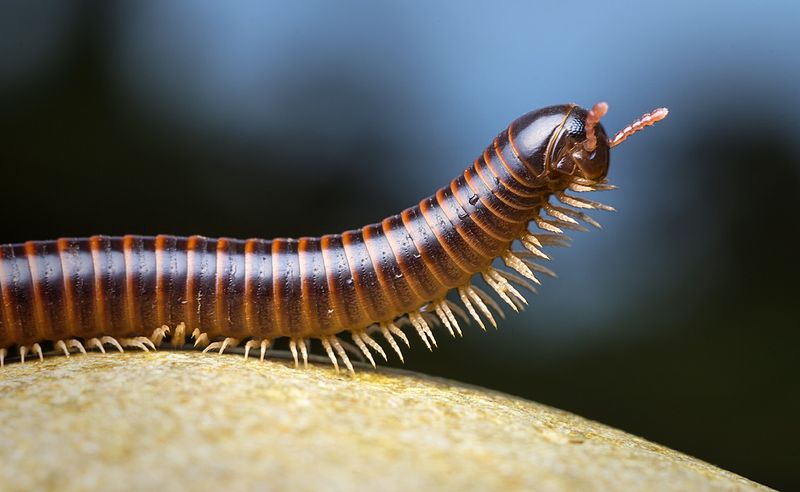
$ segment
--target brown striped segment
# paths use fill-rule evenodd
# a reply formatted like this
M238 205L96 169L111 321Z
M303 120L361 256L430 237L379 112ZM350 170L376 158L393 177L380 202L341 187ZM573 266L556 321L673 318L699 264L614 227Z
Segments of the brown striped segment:
M187 242L187 283L186 297L188 302L185 304L186 324L189 334L196 328L212 337L216 335L215 302L216 257L216 242L202 236L190 236Z
M66 332L92 335L96 333L94 310L94 270L90 245L86 238L62 238L57 241L57 246L61 262L61 267L63 272L64 302L67 307L67 321Z
M529 202L533 199L530 197L523 197L516 193L500 178L495 173L483 158L475 161L473 168L478 176L489 189L491 189L496 198L509 208L516 212L529 208Z
M157 274L154 238L141 236L124 236L123 241L126 257L126 277L128 285L129 305L133 310L132 322L129 328L133 331L145 332L149 335L153 329L160 326L157 312L156 289Z
M488 229L492 231L492 235L505 241L509 241L515 238L518 222L515 215L523 213L520 211L514 212L497 199L490 189L486 187L483 181L474 174L471 169L467 169L464 174L464 183L471 194L470 199L474 196L478 196L481 207L477 207L473 216Z
M530 162L521 151L516 142L515 137L517 133L517 126L520 121L519 119L509 123L505 133L508 149L517 159L520 162L538 176L543 175L546 169L544 155L540 159L536 159L534 163Z
M160 235L155 238L156 270L156 299L158 323L174 327L179 323L185 321L184 307L187 276L186 239L165 235Z
M507 131L500 134L493 142L491 147L500 163L527 189L534 189L538 188L531 183L539 183L538 175L527 165L520 160L518 155L514 152L512 147L508 141L508 133Z
M95 324L102 333L121 333L127 329L126 290L124 259L121 239L102 236L92 236L89 241L93 264L95 297L94 295Z
M342 235L326 235L321 238L321 245L327 272L327 278L330 291L330 296L338 323L339 328L350 328L358 326L363 317L364 310L356 293L355 284L350 266L347 259L342 241Z
M310 333L331 333L338 327L335 316L329 288L321 242L320 238L304 237L299 239L298 252L302 283L302 293L301 298L303 313L303 320L304 329Z
M473 208L468 202L464 207L458 201L450 188L441 188L435 195L436 202L441 211L445 214L456 231L476 257L474 268L479 270L497 255L498 245L503 243L494 240L482 229L475 223L466 208Z
M64 312L64 287L63 274L55 241L30 241L25 243L25 250L28 259L32 277L34 297L34 310L36 317L37 330L42 338L49 339L56 339L63 338L66 328L59 314Z
M404 210L401 214L404 224L422 257L426 266L434 275L443 288L448 288L463 277L464 272L449 256L442 246L420 211L419 206Z
M453 265L461 270L453 286L462 284L478 269L485 263L485 259L475 252L464 239L439 205L435 196L420 201L420 210L424 218Z
M392 313L401 312L412 309L425 300L424 297L419 297L414 291L403 272L384 232L381 224L371 224L362 228L362 233L382 291L386 293L386 299L392 306Z
M487 211L479 196L473 192L462 175L451 181L448 194L446 196L449 207L442 206L447 210L458 215L466 214L463 225L471 240L479 244L484 255L493 250L495 245L506 242L501 234L495 234L493 224L487 224L485 220L493 215Z
M298 251L298 242L294 239L279 239L272 240L273 299L275 318L275 324L279 332L288 336L298 335L303 333L301 302L300 297L302 292Z
M172 263L174 258L175 238L171 236L160 235L155 238L154 243L155 247L156 271L156 285L155 294L158 317L163 320L170 320L169 303L169 299L173 285L172 280L174 272Z
M520 214L526 210L526 209L513 194L507 190L500 180L495 178L486 168L482 162L476 161L472 168L465 169L464 176L470 186L479 196L490 209L500 218L509 222L516 222Z
M484 151L480 159L486 167L489 172L503 184L505 189L514 194L515 198L523 200L539 196L537 191L522 184L518 180L502 163L498 158L492 147L488 146Z
M128 332L133 326L141 326L142 322L137 303L137 295L138 291L134 271L137 265L137 258L134 251L136 248L136 237L128 235L122 238L124 262L125 282L125 301L127 317L124 324L125 328L123 333Z
M511 222L500 218L491 211L487 204L491 202L491 198L485 194L482 198L468 183L466 177L467 173L458 177L451 182L451 189L459 202L464 209L468 211L471 220L488 236L487 240L507 242L507 235L506 231L511 227ZM505 227L501 227L496 224L496 220L506 224ZM488 190L484 188L485 192L490 194Z
M426 300L431 299L442 290L442 285L427 267L415 245L413 239L407 230L400 215L395 215L385 219L380 225L402 273L404 282L408 284L409 288L419 300Z
M272 242L260 239L248 239L245 244L245 291L244 295L245 323L250 334L259 338L271 337L277 334L274 311L272 300L273 295Z
M4 320L6 328L6 339L2 340L5 345L12 343L31 343L36 341L36 332L33 326L34 316L32 305L33 292L31 275L24 247L17 245L6 244L0 246L0 289L2 289L2 301L4 305Z
M355 284L356 293L365 311L366 318L373 321L392 318L394 313L391 303L387 298L387 292L383 290L376 273L375 268L360 229L343 232L342 241ZM362 324L365 318L362 314Z
M79 320L79 316L75 289L70 287L75 284L73 260L69 252L70 246L70 239L66 238L61 238L57 240L57 249L63 275L63 285L65 310L63 314L64 318L65 331L71 332L80 327Z
M244 248L245 242L228 238L220 238L217 242L216 288L216 312L217 330L231 337L242 338L248 335L246 324L244 320L244 297L245 281Z

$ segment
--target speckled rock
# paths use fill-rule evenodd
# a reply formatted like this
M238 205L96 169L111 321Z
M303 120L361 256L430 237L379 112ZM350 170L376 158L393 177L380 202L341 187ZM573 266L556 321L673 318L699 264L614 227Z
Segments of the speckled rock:
M338 374L326 364L296 371L283 361L243 361L241 355L218 356L193 352L162 352L56 357L40 362L7 365L0 373L0 419L4 443L0 451L0 489L5 490L343 490L559 490L767 490L760 485L690 457L611 428L553 408L498 393L406 372L362 369L354 376Z

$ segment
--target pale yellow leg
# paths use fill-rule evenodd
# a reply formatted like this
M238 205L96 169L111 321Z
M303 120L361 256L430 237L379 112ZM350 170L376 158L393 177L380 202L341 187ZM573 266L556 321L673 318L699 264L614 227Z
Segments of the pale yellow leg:
M112 345L114 347L120 352L124 352L124 350L121 344L113 337L108 336L104 336L100 338L100 340L101 344L105 345L106 344Z
M386 325L382 324L380 326L380 330L387 342L390 346L397 354L402 363L404 362L404 358L399 346L394 339L391 332L389 330Z
M86 341L86 348L88 349L97 348L101 353L105 353L105 348L104 348L102 343L101 342L98 338L91 338Z
M155 347L160 346L164 338L170 333L170 328L166 325L161 326L161 327L154 329L153 333L151 334L150 339Z

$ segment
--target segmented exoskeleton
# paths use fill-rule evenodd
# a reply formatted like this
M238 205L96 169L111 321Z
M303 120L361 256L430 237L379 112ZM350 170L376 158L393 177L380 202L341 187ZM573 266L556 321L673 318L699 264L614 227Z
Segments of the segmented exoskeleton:
M350 371L354 370L338 334L348 330L358 350L374 364L370 348L385 358L385 351L369 334L379 331L402 360L396 336L409 345L401 326L410 324L428 348L436 344L431 328L433 321L441 322L451 335L462 334L458 319L470 317L485 329L483 318L496 326L493 310L503 314L495 300L470 282L477 273L515 312L528 303L516 287L534 288L538 274L553 274L533 259L548 259L542 247L565 244L563 229L583 229L579 221L600 226L579 209L612 210L607 206L565 193L608 190L609 149L640 129L666 117L665 108L644 116L609 140L599 121L608 108L601 102L588 111L573 104L548 107L527 114L511 123L461 175L415 206L374 224L340 234L296 239L209 239L204 237L142 236L72 238L0 245L0 363L4 362L10 347L17 346L23 363L27 354L43 357L42 341L64 354L94 348L105 352L104 345L155 349L167 337L178 348L190 332L196 346L223 351L245 340L245 357L255 348L261 356L276 338L287 337L296 365L300 354L307 363L308 341L318 339L338 371L338 356ZM446 296L454 289L467 313ZM514 273L491 265L499 256ZM531 222L544 232L534 234L527 229ZM516 240L525 248L522 252L511 249Z

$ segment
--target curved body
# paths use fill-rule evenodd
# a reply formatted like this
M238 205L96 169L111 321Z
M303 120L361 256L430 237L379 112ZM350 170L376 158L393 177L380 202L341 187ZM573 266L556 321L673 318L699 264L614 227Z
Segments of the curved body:
M604 131L598 124L589 133L603 143L589 155L576 145L586 139L587 111L574 105L561 105L530 112L511 123L462 174L414 206L374 224L340 234L294 239L209 239L204 237L142 236L71 238L0 245L0 350L13 345L25 347L40 341L148 336L154 328L184 325L186 332L204 333L207 341L224 337L232 340L289 337L293 340L322 339L346 330L356 333L375 323L388 324L405 315L413 317L430 304L440 305L450 290L469 286L472 275L489 272L494 259L510 253L512 242L525 237L530 220L552 232L561 232L555 223L577 222L555 211L556 221L540 220L540 211L548 208L549 197L577 183L603 183L608 165L608 148ZM479 324L473 307L461 297Z
M447 293L487 267L523 230L544 198L547 187L532 179L538 168L519 159L512 146L517 132L502 132L478 159L450 184L397 215L343 234L295 239L208 239L203 237L141 236L73 238L0 246L0 313L0 345L103 335L132 336L147 328L184 322L190 331L198 328L213 336L308 336L320 333L329 334L391 320Z

